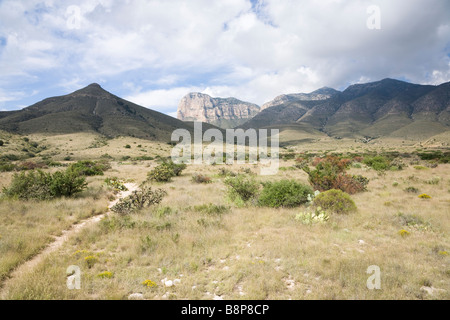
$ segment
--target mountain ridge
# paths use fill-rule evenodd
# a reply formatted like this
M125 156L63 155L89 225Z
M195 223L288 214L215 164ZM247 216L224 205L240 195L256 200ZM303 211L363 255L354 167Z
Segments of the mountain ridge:
M65 95L47 98L21 110L0 114L0 129L11 132L23 134L38 133L60 134L78 132L94 132L110 137L124 135L153 140L162 140L169 141L173 131L180 128L192 131L194 126L190 123L184 122L164 114L138 105L117 96L105 90L98 83L93 83L85 87ZM212 126L204 125L205 129Z

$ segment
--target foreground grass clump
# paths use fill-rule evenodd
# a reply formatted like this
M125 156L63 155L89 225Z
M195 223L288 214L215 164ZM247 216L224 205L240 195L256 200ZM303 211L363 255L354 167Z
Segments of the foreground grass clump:
M151 187L147 186L142 186L140 190L133 191L131 195L124 199L122 199L115 205L110 209L119 214L124 215L129 214L160 203L167 194L166 190L158 189L153 191Z
M84 190L87 186L87 184L84 177L79 177L75 171L67 169L66 171L59 171L52 174L50 173L46 173L40 170L34 170L28 173L15 174L9 187L3 189L3 193L6 197L24 200L30 199L45 200L61 197L69 197Z
M319 194L314 200L313 204L317 207L320 207L327 211L333 212L339 214L345 214L358 210L354 202L347 193L340 190L333 189Z
M192 181L196 183L203 183L207 184L212 182L211 178L205 175L201 174L194 174L192 178Z
M258 200L259 205L264 206L275 208L284 207L296 207L308 202L308 195L312 194L313 190L308 186L304 185L293 180L282 180L277 182L268 182L263 184L264 187Z

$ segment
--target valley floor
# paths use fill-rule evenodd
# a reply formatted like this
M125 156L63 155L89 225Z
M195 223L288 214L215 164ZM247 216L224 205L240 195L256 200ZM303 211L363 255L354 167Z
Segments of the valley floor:
M350 174L360 174L369 178L368 191L351 195L359 210L346 215L332 214L326 223L304 224L294 218L307 207L272 209L250 205L241 207L228 200L223 177L218 174L221 168L254 177L258 182L293 179L308 185L308 177L304 171L294 168L295 160L281 160L279 175L260 177L257 166L243 165L188 166L182 175L167 183L152 183L152 187L166 189L167 195L159 206L125 216L111 214L69 238L58 250L47 255L39 263L16 278L11 278L1 290L3 299L237 299L450 299L449 217L450 209L450 164L440 164L434 168L407 166L404 170L379 173L363 165L350 169ZM102 183L106 177L115 177L139 184L147 178L147 174L157 163L153 160L128 160L112 160L112 169L105 172L105 176L88 177L89 189L76 197L42 202L0 199L0 280L3 284L17 266L37 254L57 236L73 224L91 216L105 213L113 192ZM67 268L75 265L81 269L81 289L69 290L67 286ZM371 273L367 273L369 266L379 266L381 289L369 289L367 283ZM199 184L191 181L196 172L211 177L213 183ZM141 147L168 155L169 146L156 144ZM0 186L7 186L13 173L0 173ZM114 156L115 147L108 150L98 150L97 158L106 152ZM72 158L89 158L74 151ZM419 199L421 192L430 195L430 199ZM415 187L419 193L406 192L409 187ZM135 152L135 145L129 140L132 147L130 152Z

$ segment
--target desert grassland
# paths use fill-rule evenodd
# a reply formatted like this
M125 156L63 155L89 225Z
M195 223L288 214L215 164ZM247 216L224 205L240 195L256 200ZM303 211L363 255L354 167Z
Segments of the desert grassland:
M73 198L64 198L51 201L37 201L31 200L27 201L10 199L0 199L0 280L4 280L15 267L29 259L38 253L47 245L53 241L54 237L61 235L62 231L69 229L72 225L77 223L92 216L101 214L107 211L108 200L107 196L110 192L94 181L90 181L90 185L88 189ZM11 174L9 174L6 181L9 181ZM2 172L2 176L7 174Z
M365 167L351 169L350 173L363 175L371 179L366 192L352 195L359 211L346 215L332 214L330 220L324 224L304 225L293 218L306 207L273 209L254 206L238 206L227 200L223 178L217 174L222 167L242 174L247 167L253 173L244 173L260 181L293 179L307 184L307 176L302 170L292 169L293 161L280 161L281 171L275 176L260 176L257 165L225 165L207 166L191 165L178 177L167 183L152 183L152 187L165 189L168 194L160 205L127 216L111 215L73 237L57 252L52 253L33 270L10 283L5 295L6 299L127 299L131 293L141 293L147 299L443 299L450 298L450 275L449 252L450 176L450 164L441 164L435 168L417 170L412 165L401 171L389 171L383 175ZM104 177L96 177L91 180L99 186L106 176L115 176L140 183L144 181L149 170L156 165L155 161L114 161L112 170L106 172ZM96 158L107 152L116 159L115 150L142 155L134 146L142 143L132 138L108 141L108 145L92 148L69 146L74 158ZM81 290L68 290L66 286L66 268L71 265L77 265L82 269ZM381 290L369 290L365 284L370 275L365 272L370 265L378 265L381 270ZM308 150L319 152L336 149L337 141L328 141L318 145L292 147L295 151ZM146 142L150 154L169 155L170 146ZM211 176L213 182L209 184L197 184L191 180L195 172ZM80 201L80 212L85 205L88 213L98 203L81 199L64 200L71 204ZM48 220L63 214L54 202L38 204L51 207ZM346 151L381 148L368 145L357 145L349 142L345 147ZM430 195L432 199L420 199L417 194L403 191L410 186ZM221 210L206 212L200 206L210 204L220 206ZM167 287L161 281L179 279L175 286ZM439 289L430 294L420 289L424 286ZM155 286L147 287L142 284L146 280L154 281ZM403 228L409 232L408 237L398 234ZM427 184L434 178L440 178L436 184ZM100 207L104 206L105 198L99 198ZM35 209L36 218L44 211ZM126 143L131 145L132 149L122 149ZM18 217L13 219L17 223L22 220Z

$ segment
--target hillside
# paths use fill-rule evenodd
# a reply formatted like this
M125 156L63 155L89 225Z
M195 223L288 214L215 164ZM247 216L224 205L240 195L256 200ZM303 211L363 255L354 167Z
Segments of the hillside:
M192 123L187 123L153 110L140 106L109 93L99 85L95 83L67 95L49 98L32 105L19 111L9 112L0 112L0 129L14 133L25 134L39 133L54 134L66 134L80 132L90 132L99 133L108 137L125 136L132 136L152 140L169 141L172 132L178 128L183 128L191 131L193 127ZM212 127L205 124L204 128Z
M358 138L366 136L376 137L387 136L403 139L422 140L449 130L450 120L450 82L437 86L419 85L391 79L385 79L377 82L352 85L342 92L337 92L328 99L324 100L303 101L294 99L265 109L252 119L242 125L243 128L258 128L282 126L298 123L302 125L299 130L306 128L318 130L332 137L341 137Z

